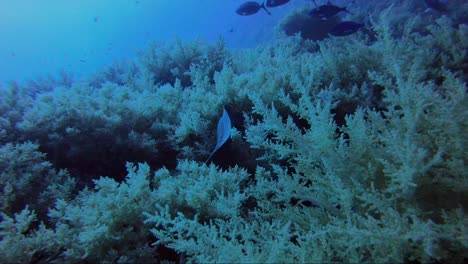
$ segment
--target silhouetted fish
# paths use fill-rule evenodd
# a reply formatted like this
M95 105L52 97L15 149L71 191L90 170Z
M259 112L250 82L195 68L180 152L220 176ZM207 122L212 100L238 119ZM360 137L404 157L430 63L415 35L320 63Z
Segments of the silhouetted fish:
M438 11L445 12L448 10L447 4L446 3L441 1L442 0L424 0L425 3L427 7Z
M358 23L351 21L345 21L337 24L329 33L335 36L345 36L350 35L356 32L364 26L364 24Z
M349 12L346 8L347 7L340 7L330 4L325 4L311 10L312 11L308 14L313 17L317 17L323 20L326 20L342 11L350 13Z
M267 0L266 2L266 6L269 7L276 7L282 5L283 5L289 2L291 0Z
M249 1L244 3L237 8L236 13L240 15L246 16L256 14L262 7L270 16L271 14L265 7L264 3L260 4L256 2Z

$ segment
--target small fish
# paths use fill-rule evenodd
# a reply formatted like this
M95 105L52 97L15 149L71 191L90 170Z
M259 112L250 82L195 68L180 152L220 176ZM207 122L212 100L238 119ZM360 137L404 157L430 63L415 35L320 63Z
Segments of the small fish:
M96 15L93 19L93 20L96 24L99 20L99 17L97 16Z
M440 0L424 0L425 3L428 8L442 12L447 12L448 8L446 3Z
M265 3L260 4L256 2L248 1L250 2L246 2L241 5L236 9L236 13L240 15L246 16L256 14L262 7L270 16L271 14L265 7Z
M309 14L310 16L319 18L323 20L327 20L328 18L332 17L340 12L345 12L350 13L347 9L346 7L340 7L330 4L325 4L311 10Z
M266 2L266 6L269 7L275 7L283 5L289 2L291 0L267 0Z
M83 59L80 59L81 64L82 63L85 63L87 61Z
M355 33L364 26L364 24L351 21L345 21L338 23L334 28L333 27L329 33L332 35L337 36L347 36Z
M228 113L224 107L223 110L223 114L219 121L218 120L217 135L217 143L214 149L209 156L205 163L209 163L208 162L219 148L229 139L231 135L230 132L232 128L231 120Z

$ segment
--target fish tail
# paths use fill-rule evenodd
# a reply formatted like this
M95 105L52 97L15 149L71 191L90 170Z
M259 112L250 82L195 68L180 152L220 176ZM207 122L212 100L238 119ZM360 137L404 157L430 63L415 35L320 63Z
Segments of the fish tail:
M265 5L265 1L264 1L261 6L267 13L267 14L271 15L272 14L268 11L270 10L267 10Z

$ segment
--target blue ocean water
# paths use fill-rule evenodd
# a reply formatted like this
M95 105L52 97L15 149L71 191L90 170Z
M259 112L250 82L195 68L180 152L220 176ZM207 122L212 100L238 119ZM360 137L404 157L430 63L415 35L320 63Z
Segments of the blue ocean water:
M0 0L0 82L18 80L32 79L51 74L57 74L61 69L73 73L76 77L85 76L116 60L134 56L138 50L144 49L150 41L164 41L173 40L177 37L185 41L200 38L208 42L214 42L219 36L223 36L228 47L236 48L252 47L271 38L274 27L283 16L295 6L307 2L303 0L294 1L273 10L271 17L265 12L260 12L254 16L245 17L237 15L234 11L244 1L238 0L102 0L78 0L74 1L46 0L37 1L27 0L14 1Z

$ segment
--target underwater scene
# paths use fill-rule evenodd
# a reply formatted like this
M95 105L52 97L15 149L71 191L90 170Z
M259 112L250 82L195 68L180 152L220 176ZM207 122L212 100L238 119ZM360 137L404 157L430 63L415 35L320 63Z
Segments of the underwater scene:
M468 99L468 2L464 0L185 0L0 1L0 263L412 263L468 263L468 170Z

